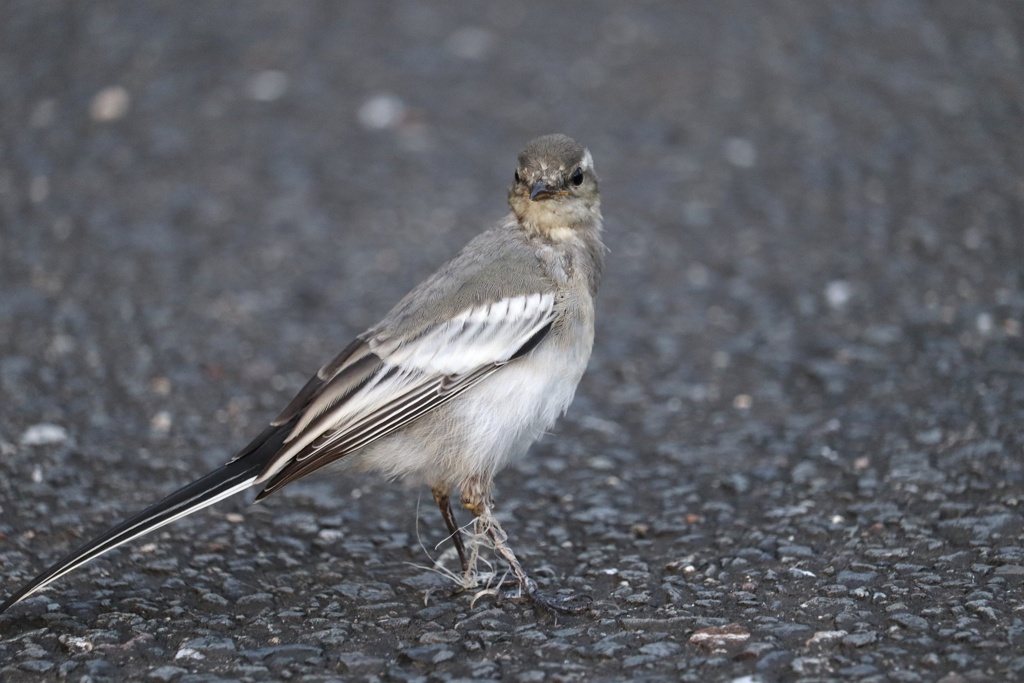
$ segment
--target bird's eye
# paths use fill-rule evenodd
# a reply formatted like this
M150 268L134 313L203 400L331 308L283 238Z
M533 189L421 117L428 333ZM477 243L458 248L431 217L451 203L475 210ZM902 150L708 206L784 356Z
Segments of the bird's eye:
M518 172L518 169L514 174L514 180L517 184L521 182L520 176Z
M575 186L581 185L583 181L584 175L581 168L579 166L571 175L570 179Z

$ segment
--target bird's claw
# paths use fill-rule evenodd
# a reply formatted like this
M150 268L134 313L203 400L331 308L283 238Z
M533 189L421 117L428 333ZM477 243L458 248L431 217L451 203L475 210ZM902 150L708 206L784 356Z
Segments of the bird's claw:
M478 599L489 596L495 598L499 602L505 600L516 602L530 601L553 612L561 614L579 614L585 611L593 600L590 596L582 595L574 595L563 597L556 597L547 595L539 591L535 582L531 579L527 579L525 585L514 579L502 583L495 587L484 589L475 593L471 601L470 608L474 607Z
M536 590L534 590L526 596L535 603L556 613L568 615L573 614L579 614L588 609L592 601L591 597L587 595L578 595L576 594L562 597L545 595Z

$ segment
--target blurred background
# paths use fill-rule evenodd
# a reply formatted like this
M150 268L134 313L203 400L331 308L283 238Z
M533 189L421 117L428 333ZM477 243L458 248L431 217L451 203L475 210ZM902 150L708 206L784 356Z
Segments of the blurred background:
M566 421L500 480L499 503L518 551L550 581L599 598L601 631L623 631L622 645L659 646L629 665L599 653L593 628L569 635L541 629L548 651L511 636L496 641L516 659L487 669L459 648L436 676L573 675L569 662L607 675L730 675L870 677L895 670L1018 672L1024 535L1021 416L1024 412L1024 6L1016 2L502 3L6 2L0 5L0 549L6 592L77 542L229 457L281 408L311 373L467 241L502 216L517 152L532 136L563 131L591 148L601 178L609 253L593 361ZM416 657L394 655L420 638L416 587L400 583L426 561L415 535L441 540L431 509L414 529L417 491L380 481L320 476L250 509L241 499L160 532L160 546L104 559L35 600L36 612L78 609L28 651L17 634L0 641L10 676L51 666L103 674L96 655L69 657L58 635L84 634L105 611L142 615L107 625L109 643L123 643L145 631L156 641L118 671L143 675L165 659L258 586L273 599L249 616L312 648L307 622L276 622L281 609L320 619L334 573L395 586L394 621L378 632L343 630L347 648L372 655L366 676L426 670ZM739 652L711 654L686 641L696 630L736 622L748 635ZM336 647L317 664L259 663L278 675L347 671ZM234 623L220 632L239 650L266 645L266 638ZM356 592L343 598L335 622L351 617L378 598ZM207 671L235 657L208 646L206 664L186 659L185 671ZM842 633L825 652L805 644L821 629ZM158 634L154 618L169 602L181 620ZM262 554L266 565L239 586L228 580ZM190 590L167 591L187 567ZM125 598L160 604L152 614ZM467 618L468 600L445 618Z

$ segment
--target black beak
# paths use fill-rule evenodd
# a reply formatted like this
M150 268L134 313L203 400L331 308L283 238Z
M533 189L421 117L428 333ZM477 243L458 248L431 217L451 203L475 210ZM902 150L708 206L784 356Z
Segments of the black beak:
M549 185L543 181L538 181L531 187L530 194L530 199L535 201L535 200L566 194L566 192L550 185Z

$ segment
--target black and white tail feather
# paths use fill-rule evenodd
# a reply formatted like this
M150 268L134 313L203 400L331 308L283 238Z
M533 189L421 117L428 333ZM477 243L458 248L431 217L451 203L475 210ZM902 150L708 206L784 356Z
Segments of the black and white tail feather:
M272 428L261 446L176 491L157 503L119 524L65 556L12 595L0 607L2 612L60 578L96 558L128 542L251 487L268 461L277 451L287 432L287 428Z

